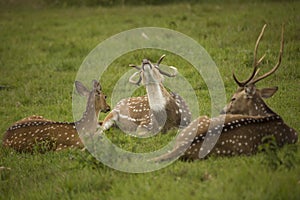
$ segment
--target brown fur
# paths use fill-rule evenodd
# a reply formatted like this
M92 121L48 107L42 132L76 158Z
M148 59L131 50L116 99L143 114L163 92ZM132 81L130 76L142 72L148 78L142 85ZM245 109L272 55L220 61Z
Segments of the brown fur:
M88 97L86 111L83 116L79 121L70 123L66 122L57 122L44 118L41 116L31 116L18 121L8 128L3 137L3 146L12 148L21 152L32 152L35 148L39 151L60 150L68 148L83 148L83 145L77 131L78 128L85 128L90 132L98 125L97 120L99 111L106 112L111 108L107 105L105 100L106 96L102 93L100 85L97 81L94 81L93 89L90 93L80 82L76 82L76 88L79 93Z
M206 116L200 117L189 124L180 134L176 139L174 148L171 152L154 160L161 161L172 159L181 155L181 158L191 160L200 159L212 154L228 156L245 154L250 155L256 153L260 144L262 144L262 139L266 136L274 136L279 147L285 144L292 144L297 142L298 138L297 132L292 128L285 124L281 117L269 108L263 100L263 98L269 98L277 91L278 87L259 89L256 88L255 83L269 76L277 70L280 65L283 48L283 29L282 34L281 46L278 61L271 71L255 79L258 72L257 67L264 57L256 61L256 53L259 42L262 37L265 27L264 26L255 46L254 65L254 70L250 77L245 82L239 82L233 73L233 78L239 86L237 90L232 97L230 103L225 107L221 113L227 115L221 115L215 118L210 119Z

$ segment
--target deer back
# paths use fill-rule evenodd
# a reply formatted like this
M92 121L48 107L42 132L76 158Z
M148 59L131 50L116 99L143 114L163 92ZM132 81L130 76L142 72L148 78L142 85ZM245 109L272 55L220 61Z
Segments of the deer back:
M177 136L173 150L169 153L155 159L155 161L166 161L180 156L182 160L195 160L204 158L210 155L224 156L245 155L250 155L255 154L258 150L259 145L261 145L264 137L273 135L279 147L285 144L293 144L297 142L298 138L297 132L286 124L284 122L280 116L256 116L234 115L228 114L230 115L216 117L211 119L206 116L200 117L192 122ZM202 145L206 142L205 146Z
M259 145L261 145L264 137L273 135L279 147L285 144L291 144L296 143L298 138L297 133L294 129L285 124L280 116L269 116L265 117L238 115L227 115L222 126L222 132L220 133L216 132L215 126L208 130L210 123L214 123L221 119L216 118L205 120L201 118L198 119L198 127L196 137L194 137L192 142L182 157L184 159L199 159L199 155L210 155L212 154L225 156L244 155L251 155L257 152ZM220 134L216 144L214 145L212 149L205 149L202 145L204 141L210 142L210 137L217 136L215 135ZM186 129L182 134L186 136L190 129ZM182 140L183 138L178 139Z
M153 115L153 110L152 112L149 105L148 96L141 96L139 97L133 97L121 100L115 107L112 111L112 113L117 113L117 119L115 120L118 127L123 130L130 132L136 131L137 127L144 125L148 127L152 122L151 119L151 115ZM169 98L167 101L165 109L166 113L166 120L162 129L161 130L162 133L166 133L169 130L173 128L184 128L190 123L191 119L191 113L188 106L184 100L180 95L170 92L169 94ZM103 123L104 125L109 119L114 118L113 114L107 116Z
M38 118L40 119L24 120L20 121L16 123L7 130L3 137L3 145L14 149L21 152L31 152L35 150L42 152L52 150L61 150L66 148L75 147L82 148L83 145L77 133L74 123L55 122L44 118Z

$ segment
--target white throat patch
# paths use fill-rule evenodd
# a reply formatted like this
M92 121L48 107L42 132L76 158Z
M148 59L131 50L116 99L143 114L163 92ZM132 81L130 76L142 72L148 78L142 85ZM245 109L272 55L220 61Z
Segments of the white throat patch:
M152 84L147 84L146 87L149 103L150 108L155 111L161 111L165 109L166 101L166 100L163 95L162 92L160 85L157 83L150 83Z

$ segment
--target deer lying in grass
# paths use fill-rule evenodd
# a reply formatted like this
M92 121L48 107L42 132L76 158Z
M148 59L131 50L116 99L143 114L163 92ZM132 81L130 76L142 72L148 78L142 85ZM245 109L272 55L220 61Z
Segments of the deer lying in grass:
M218 117L210 119L205 116L192 121L188 127L183 130L177 138L174 149L169 153L161 156L155 159L157 161L164 161L181 155L181 158L185 160L193 160L203 158L211 154L228 156L245 154L250 155L258 151L258 145L262 144L262 139L267 136L274 136L279 147L286 144L296 143L298 138L296 131L292 128L285 124L282 118L267 106L263 99L270 97L277 91L277 87L271 88L257 89L255 85L257 82L271 75L277 70L281 62L283 50L283 27L282 30L282 35L280 51L278 61L271 71L257 78L258 70L258 66L265 56L257 61L256 58L257 49L264 32L265 25L257 40L254 53L253 71L251 75L246 81L240 82L233 73L233 77L238 86L237 90L232 97L230 102L220 114L225 114ZM208 145L203 147L205 139ZM211 123L212 128L208 128Z
M40 116L32 116L18 121L8 128L3 137L3 145L14 149L21 152L33 152L37 146L39 151L60 150L68 148L84 148L76 129L86 129L86 132L94 130L98 123L97 123L99 112L107 112L110 110L110 106L106 102L106 96L102 92L99 82L94 80L93 83L93 88L90 92L81 82L76 81L75 83L76 89L80 95L86 96L88 98L87 103L86 110L80 120L72 123L66 122L57 122L46 119Z
M144 137L148 134L156 133L159 131L165 132L170 129L176 127L186 127L190 122L191 118L191 114L188 107L182 97L165 89L162 83L164 78L163 75L170 77L175 77L177 73L177 69L174 67L169 67L175 72L172 74L166 73L159 68L159 65L164 58L164 54L158 61L157 64L152 64L148 59L144 59L141 67L129 65L139 70L130 77L130 82L139 85L141 82L145 87L148 94L144 96L127 98L120 101L104 120L102 126L103 130L107 130L115 123L124 131L137 136ZM133 81L133 77L139 74L140 78L137 82Z

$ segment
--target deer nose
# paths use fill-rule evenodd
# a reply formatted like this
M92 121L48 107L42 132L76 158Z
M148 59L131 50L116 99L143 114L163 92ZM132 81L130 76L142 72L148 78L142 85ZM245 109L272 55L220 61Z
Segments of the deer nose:
M149 60L145 59L143 59L142 66L143 70L146 70L145 67L146 69L146 65L148 67L147 70L148 70L153 68L152 67L152 66Z
M147 59L143 59L142 63L143 65L148 64L149 64L149 60Z

